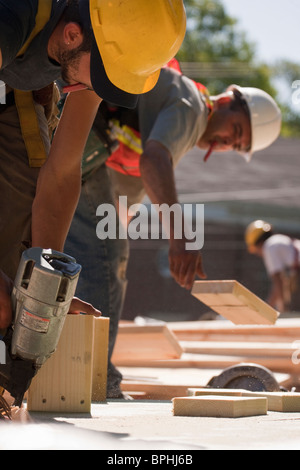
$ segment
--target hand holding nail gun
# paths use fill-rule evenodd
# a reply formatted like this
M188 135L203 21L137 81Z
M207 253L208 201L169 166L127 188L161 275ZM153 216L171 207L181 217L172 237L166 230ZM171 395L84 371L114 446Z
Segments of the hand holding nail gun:
M0 364L0 386L7 390L15 399L15 404L20 407L24 394L29 387L32 379L39 369L55 350L62 330L66 315L82 313L97 316L102 314L92 306L74 297L75 291L81 268L72 257L52 250L45 250L38 248L30 248L23 253L13 287L9 279L3 276L0 282L0 300L1 304L0 319L7 319L0 325L7 328L6 333L3 339L6 345L6 364ZM12 287L11 297L8 295ZM5 311L6 317L2 316Z

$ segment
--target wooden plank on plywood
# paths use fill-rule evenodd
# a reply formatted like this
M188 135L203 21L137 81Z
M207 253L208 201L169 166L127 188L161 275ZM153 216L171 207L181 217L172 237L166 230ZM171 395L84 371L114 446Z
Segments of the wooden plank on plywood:
M242 396L248 397L249 396L262 397L266 397L268 401L268 411L285 412L300 412L300 394L291 392L243 392Z
M233 356L256 357L278 357L291 359L299 350L300 343L292 342L293 343L261 342L247 342L233 341L229 342L223 341L224 342L214 341L181 341L180 343L183 349L184 353L204 354Z
M248 391L241 389L223 389L207 388L188 388L188 396L201 396L216 395L227 396L234 395L232 396L255 397L262 397L267 398L268 402L268 411L283 412L300 412L300 393L288 392L269 392L265 391L257 392Z
M192 295L225 318L238 325L249 325L253 324L272 325L276 323L278 316L278 312L257 296L238 282L234 280L223 280L221 281L195 281L192 290Z
M166 324L160 325L145 325L141 326L135 325L125 325L120 325L112 358L112 362L117 366L128 366L132 365L136 366L149 360L151 361L177 359L181 357L182 349L174 334L170 331Z
M250 416L265 415L267 414L267 399L263 397L250 397L206 395L207 396L200 396L176 397L172 400L173 404L173 415L176 416L199 417L219 417L234 418Z
M300 318L288 319L283 319L279 318L275 325L234 325L229 321L225 320L209 321L194 321L168 322L168 327L175 335L179 341L188 341L192 340L203 341L229 341L268 342L293 342L299 340L300 336Z

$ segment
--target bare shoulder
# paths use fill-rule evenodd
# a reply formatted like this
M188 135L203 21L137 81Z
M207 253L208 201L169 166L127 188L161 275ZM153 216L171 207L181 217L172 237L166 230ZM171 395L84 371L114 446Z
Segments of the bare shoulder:
M66 100L66 103L68 107L77 108L78 106L82 110L86 109L97 108L101 102L101 100L95 92L88 90L80 90L82 91L78 91L70 93L69 94Z

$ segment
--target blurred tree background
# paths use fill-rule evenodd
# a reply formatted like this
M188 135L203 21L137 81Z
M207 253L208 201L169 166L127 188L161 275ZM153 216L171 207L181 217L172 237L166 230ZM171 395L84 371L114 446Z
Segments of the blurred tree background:
M291 106L291 102L279 102L277 84L281 83L291 87L293 82L300 78L300 65L284 61L274 64L258 63L256 56L256 45L247 40L246 33L240 30L236 19L228 15L221 0L184 0L187 13L187 30L184 42L177 56L184 74L193 79L206 85L212 95L223 92L229 84L235 83L241 86L252 86L260 88L271 94L277 101L283 113L282 135L286 137L300 137L300 116Z

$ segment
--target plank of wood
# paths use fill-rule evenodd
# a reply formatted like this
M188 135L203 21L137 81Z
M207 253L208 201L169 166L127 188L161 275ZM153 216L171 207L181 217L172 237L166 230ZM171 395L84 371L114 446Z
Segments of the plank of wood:
M199 417L219 417L234 418L250 416L265 415L267 414L267 398L261 397L220 396L214 395L208 396L182 397L176 397L172 400L173 406L173 415L176 416Z
M241 396L250 397L254 396L257 397L266 397L268 401L268 410L278 412L300 412L300 393L286 392L243 392Z
M212 341L180 341L184 353L206 354L234 356L245 356L249 358L254 357L278 357L291 359L294 353L298 352L300 347L300 343L291 342L293 343L261 342L244 342L234 341L230 342L222 341L224 342Z
M187 392L188 396L207 396L212 395L216 396L220 395L221 396L240 396L240 398L245 390L241 389L231 389L209 388L199 388L189 387Z
M107 389L107 377L108 355L109 331L109 326L110 322L109 318L105 317L94 318L94 339L93 362L92 392L92 401L99 402L106 401Z
M183 368L222 369L238 364L245 363L254 362L267 368L274 372L286 374L297 375L299 372L299 365L289 358L273 357L257 357L253 362L253 357L239 356L211 355L207 355L183 353L180 359L174 359L156 360L148 359L135 361L134 359L130 360L128 364L122 363L124 367L128 366L145 367L155 367L181 369Z
M218 313L229 320L233 323L239 325L248 325L255 324L274 325L278 318L278 312L238 282L233 280L225 281L195 281L191 292L193 296L205 304L211 309Z
M279 317L275 325L233 325L229 320L203 321L193 321L171 322L167 323L169 328L179 340L188 340L192 337L202 340L202 336L205 340L215 335L226 338L226 336L231 338L240 336L244 338L249 337L259 338L260 337L264 338L263 341L266 341L269 336L271 341L275 338L289 338L291 340L300 338L300 318L284 319Z
M230 396L253 397L263 397L267 399L268 405L268 411L281 412L300 412L300 393L288 392L265 392L267 391L255 392L248 391L241 389L225 389L203 388L188 388L188 396L207 396L211 395Z
M112 358L112 362L117 366L128 366L141 364L148 360L152 361L170 359L179 359L182 353L182 349L178 341L174 335L165 324L161 325L146 325L140 326L123 324L125 325L120 325Z
M51 357L47 360L33 380L28 392L27 410L32 411L84 413L89 413L91 406L92 380L93 343L94 325L94 317L83 315L67 315L59 342L56 350Z
M229 320L205 321L194 321L168 322L168 327L174 334L179 341L213 341L224 342L228 341L247 342L272 342L276 343L299 342L300 334L300 318L290 319L283 319L279 318L276 324L267 326L261 325L233 325Z
M144 399L159 400L170 400L175 397L180 396L187 396L188 394L189 385L178 385L163 383L150 383L134 381L130 382L124 380L121 384L122 391L131 395L139 393Z

